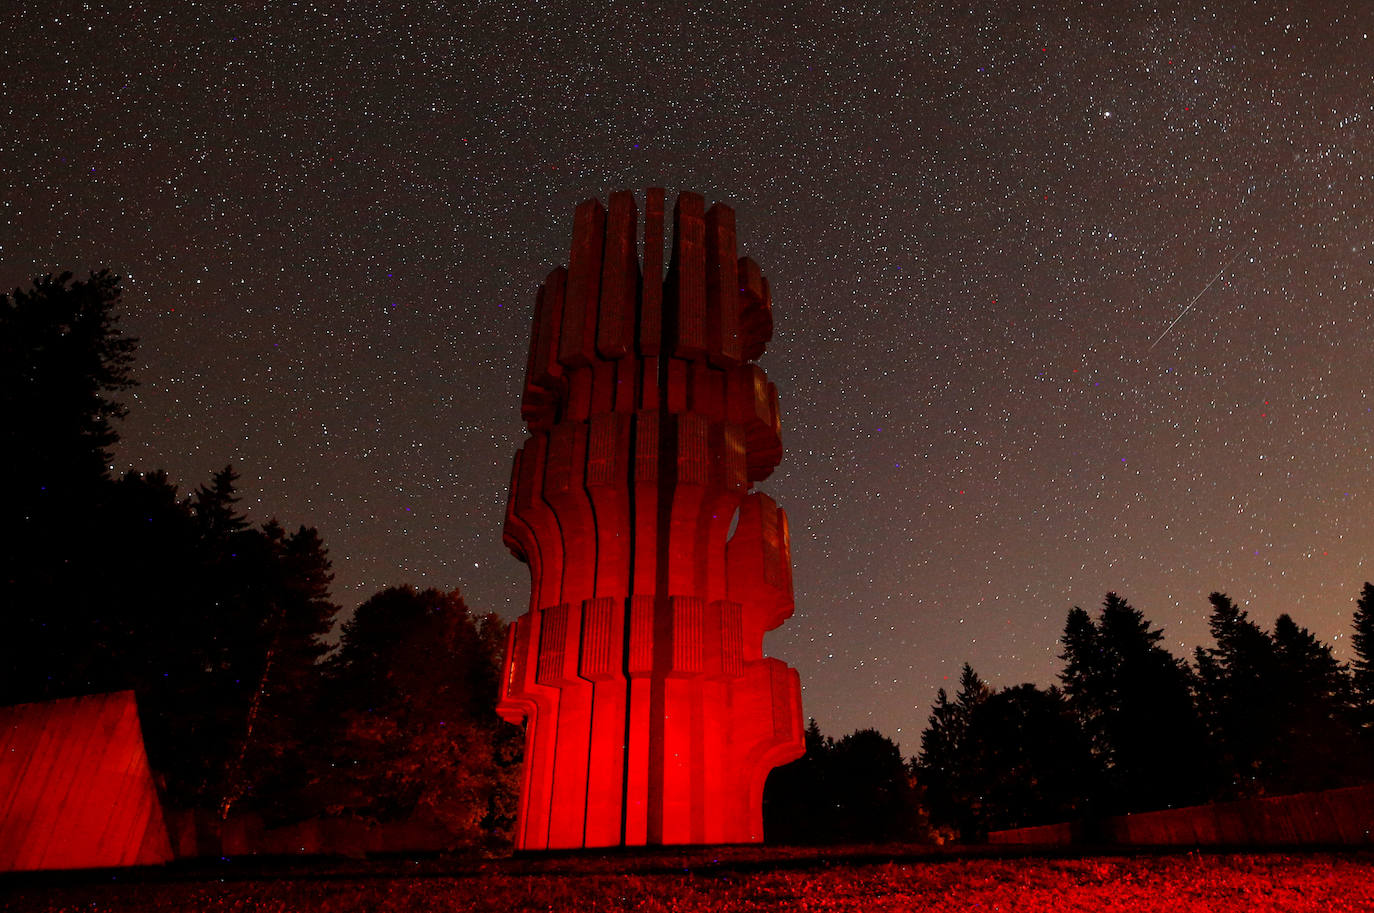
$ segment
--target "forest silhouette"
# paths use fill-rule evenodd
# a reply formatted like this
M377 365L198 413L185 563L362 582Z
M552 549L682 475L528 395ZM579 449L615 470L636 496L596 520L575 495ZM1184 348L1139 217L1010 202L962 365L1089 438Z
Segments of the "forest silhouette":
M137 343L118 329L119 279L98 271L84 280L51 275L0 299L0 401L13 419L0 429L11 493L0 505L11 546L0 551L0 598L7 635L0 639L0 705L125 689L136 691L149 756L168 806L227 816L247 812L274 824L321 816L348 816L370 821L419 820L443 827L459 843L504 839L513 814L520 733L493 714L505 625L495 615L474 616L459 594L395 586L372 597L347 618L331 597L328 550L314 527L289 529L275 519L253 526L239 509L238 477L229 466L184 496L161 470L110 473L116 421L126 413L115 397L135 384L131 368ZM338 621L343 631L335 649L325 639Z

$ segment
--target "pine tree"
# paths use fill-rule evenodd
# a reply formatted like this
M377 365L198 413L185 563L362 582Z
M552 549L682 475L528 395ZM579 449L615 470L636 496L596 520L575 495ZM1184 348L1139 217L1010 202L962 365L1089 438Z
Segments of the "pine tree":
M1284 793L1325 789L1356 784L1370 765L1364 760L1352 707L1353 691L1349 672L1334 656L1331 649L1285 613L1276 620L1272 637L1275 649L1277 679L1275 690L1279 698L1279 717L1275 724L1281 735L1270 750L1271 766L1267 788Z
M130 371L136 340L123 336L118 326L119 280L107 272L98 272L73 283L71 273L37 279L31 289L0 296L0 409L6 418L0 426L0 462L7 480L0 515L6 545L0 549L0 606L4 607L6 630L0 646L0 702L36 700L110 688L114 659L108 650L121 625L100 605L106 570L99 558L108 544L100 527L109 485L110 448L119 440L114 424L126 411L114 396L135 384Z
M926 828L916 796L916 789L898 747L893 741L874 729L861 729L836 741L827 753L826 781L834 810L834 817L830 832L830 841L850 843L879 843L914 839L925 835Z
M1113 749L1104 731L1104 718L1112 703L1109 662L1096 625L1086 611L1075 606L1068 614L1061 640L1064 649L1059 658L1064 662L1059 678L1067 699L1085 734L1099 770L1105 772L1112 762Z
M918 767L928 788L938 790L955 779L961 767L966 764L965 752L968 727L973 711L992 695L992 690L986 685L969 664L965 663L961 668L960 689L952 702L944 688L939 689L926 729L922 733Z
M993 692L967 662L961 668L959 689L952 702L944 689L939 689L927 726L921 737L921 750L913 765L932 824L955 830L966 838L977 832L981 801L973 785L978 774L973 768L976 763L969 737L969 726L976 710L992 696Z
M1083 729L1096 765L1085 787L1101 793L1094 798L1100 812L1123 812L1185 804L1206 794L1208 769L1203 733L1192 698L1188 668L1164 648L1162 630L1152 628L1145 616L1117 594L1107 593L1097 623L1078 607L1069 612L1063 637L1065 666L1060 676L1068 702Z
M965 810L963 834L965 840L980 839L990 830L1060 822L1081 817L1088 808L1093 761L1086 740L1061 691L1025 684L997 691L978 704L969 721L966 753L969 759L961 797Z
M260 613L261 652L253 658L257 671L255 687L248 696L236 751L230 756L220 808L221 817L227 817L234 805L243 799L272 818L291 818L306 815L304 792L311 775L308 747L320 731L315 719L322 673L317 663L328 649L324 641L339 608L330 600L329 589L333 577L325 546L316 529L303 527L288 536L276 521L268 521L259 534L270 547L272 565Z
M1064 648L1059 657L1065 664L1059 676L1065 695L1083 705L1084 709L1101 694L1102 686L1101 681L1106 672L1102 647L1099 641L1097 628L1087 611L1075 606L1069 611L1061 641Z
M1354 655L1352 661L1353 684L1356 719L1361 729L1374 741L1374 583L1366 582L1357 600L1353 621L1354 632L1352 638Z
M831 840L834 806L827 777L829 766L829 753L835 742L823 735L815 719L811 717L804 732L805 750L803 756L772 771L766 781L763 802L765 839L771 843L794 844L817 844Z
M962 754L967 729L966 720L957 705L951 701L945 689L940 687L926 726L920 736L920 751L913 764L917 781L923 793L925 806L932 822L941 826L956 827L958 818L958 807L956 799L957 782L960 768L966 761Z
M137 340L123 335L119 328L120 279L106 271L92 272L87 280L73 282L70 273L36 279L31 290L16 289L12 296L0 294L0 408L7 418L0 430L0 451L5 457L10 487L4 500L8 525L18 518L27 523L41 521L44 513L88 499L90 487L108 478L109 449L119 440L113 422L125 415L126 408L110 396L135 385L131 370Z
M1262 795L1268 790L1274 767L1273 748L1282 733L1277 721L1282 717L1277 654L1271 637L1225 594L1215 592L1208 597L1213 610L1208 623L1216 646L1205 651L1206 662L1198 665L1201 699L1220 768L1219 797L1228 798Z
M210 485L202 485L197 489L192 502L192 510L201 528L201 536L208 540L218 541L248 527L248 522L237 510L236 506L240 498L237 492L238 474L231 465L227 465L214 475Z
M993 691L981 678L967 661L961 668L960 685L955 701L961 715L966 721L976 707L992 695Z
M964 729L956 706L951 702L945 689L940 688L928 719L927 728L922 732L920 755L931 776L945 779L953 769L956 755L961 743Z

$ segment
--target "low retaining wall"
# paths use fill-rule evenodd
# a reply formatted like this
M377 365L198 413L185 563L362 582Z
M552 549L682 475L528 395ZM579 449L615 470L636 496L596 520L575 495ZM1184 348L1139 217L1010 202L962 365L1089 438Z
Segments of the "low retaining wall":
M1089 826L1082 821L991 832L989 843L1051 846L1089 843L1146 846L1236 845L1357 845L1374 843L1374 784L1326 791L1245 800L1111 817Z
M1042 846L1065 846L1087 842L1084 838L1084 825L1080 822L1066 822L1057 824L993 831L988 833L988 842L996 844L1030 844Z

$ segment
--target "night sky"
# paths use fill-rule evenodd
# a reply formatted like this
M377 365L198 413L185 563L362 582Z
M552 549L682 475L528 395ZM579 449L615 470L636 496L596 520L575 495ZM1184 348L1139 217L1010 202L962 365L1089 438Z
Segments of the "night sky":
M1285 611L1344 655L1353 601L1371 568L1374 508L1374 5L1364 2L975 3L811 3L612 10L602 3L20 2L0 11L0 286L14 288L46 272L107 267L126 277L123 328L142 340L115 470L165 468L187 491L232 461L252 519L318 526L332 554L336 599L349 608L392 583L461 589L474 609L513 618L526 608L529 574L500 544L510 462L523 437L518 402L536 286L549 269L566 261L575 204L623 188L691 189L736 207L741 247L772 280L777 332L762 364L781 392L785 455L762 488L791 515L798 612L766 645L801 672L804 707L830 735L874 725L914 752L936 688L953 684L965 659L994 684L1053 683L1065 613L1117 590L1147 614L1181 656L1208 642L1206 594L1225 590L1267 626Z

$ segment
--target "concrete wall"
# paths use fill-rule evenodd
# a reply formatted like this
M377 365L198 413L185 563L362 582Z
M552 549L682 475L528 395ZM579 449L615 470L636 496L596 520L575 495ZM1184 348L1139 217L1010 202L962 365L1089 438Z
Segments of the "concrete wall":
M1042 846L1067 846L1083 842L1083 828L1080 822L1065 822L1050 825L993 831L988 834L988 843L1001 844L1030 844Z
M156 864L171 860L171 852L162 810L148 762L133 691L126 691L0 708L0 871L88 868Z
M1139 846L1272 845L1357 845L1374 843L1374 784L1319 792L1253 799L1112 817L1100 821L1092 831L1077 822L991 832L989 843L1053 846L1087 842Z

